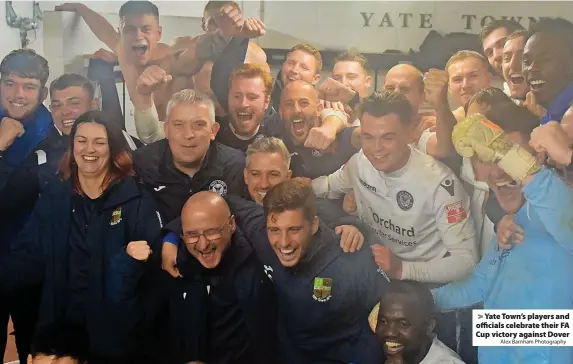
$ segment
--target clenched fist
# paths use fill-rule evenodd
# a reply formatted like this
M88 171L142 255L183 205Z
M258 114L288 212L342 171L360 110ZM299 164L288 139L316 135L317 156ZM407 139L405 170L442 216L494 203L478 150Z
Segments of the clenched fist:
M424 76L424 88L426 100L429 102L434 109L438 109L443 106L448 104L447 94L448 90L448 74L446 71L435 69L430 69Z
M165 70L156 65L153 65L146 68L139 78L138 77L136 88L138 93L145 95L148 95L152 93L161 85L171 81L172 80L172 76L168 74Z
M530 144L537 152L543 153L547 153L548 156L559 165L563 165L566 166L570 164L573 152L570 146L571 145L568 136L560 124L554 121L551 121L534 129L531 135Z
M540 119L544 117L546 113L546 109L544 107L537 103L536 99L535 94L530 91L526 95L526 99L523 104L522 106L526 107L529 111L535 115Z
M146 241L131 241L127 246L126 251L128 255L137 260L143 262L147 261L149 257L152 253L151 249Z
M22 136L25 131L23 125L18 121L8 117L4 117L0 123L0 151L4 151L8 149L13 143L16 138Z
M351 192L347 193L344 198L343 201L343 209L346 213L350 215L355 216L357 215L357 205L354 193L352 190Z
M327 78L320 86L318 89L319 91L319 98L331 102L341 102L346 104L352 100L357 92L332 78Z
M371 248L376 264L390 277L393 278L401 279L402 273L402 262L399 258L394 255L390 249L385 247L381 245L372 245Z

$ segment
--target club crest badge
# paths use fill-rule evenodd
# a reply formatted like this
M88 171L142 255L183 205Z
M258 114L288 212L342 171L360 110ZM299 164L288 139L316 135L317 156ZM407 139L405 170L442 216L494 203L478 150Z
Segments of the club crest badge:
M313 149L312 152L312 156L317 158L322 156L323 155L322 151L321 151L317 149Z
M213 192L215 192L221 195L221 196L225 196L227 192L227 186L225 182L221 180L214 180L209 186L209 190Z
M314 299L319 302L326 302L330 300L332 296L332 279L328 278L315 277L314 281L313 298Z
M120 206L113 211L112 216L110 223L110 226L112 226L116 225L122 221L122 209Z
M402 190L397 193L396 197L398 206L403 210L406 211L410 210L412 208L414 201L413 196L407 191Z

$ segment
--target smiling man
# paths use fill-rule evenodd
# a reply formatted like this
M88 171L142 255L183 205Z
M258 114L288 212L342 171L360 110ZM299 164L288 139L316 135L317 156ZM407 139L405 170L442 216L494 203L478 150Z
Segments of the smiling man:
M167 278L171 310L170 315L173 350L174 362L235 363L248 363L267 364L275 361L276 356L276 301L272 285L250 243L236 226L235 221L225 201L219 194L207 191L198 193L189 198L182 210L181 217L182 234L177 256L178 266L183 278Z
M51 153L46 153L41 145L54 126L49 112L42 104L49 92L45 86L49 75L48 61L30 49L13 50L0 63L0 97L1 101L0 122L0 214L3 218L0 222L0 252L7 252L26 223L39 195L38 167L53 160ZM21 363L26 362L35 325L39 287L34 287L30 290L4 300L0 306L0 348L5 346L8 320L8 316L12 315L16 330L16 342Z
M513 32L524 29L520 24L512 20L505 19L493 20L481 30L479 35L482 43L483 51L488 60L489 64L493 67L497 74L502 75L502 58L503 48L507 38Z
M388 290L380 300L378 315L374 318L374 324L372 328L375 332L387 358L384 364L464 364L457 354L441 342L434 333L435 323L435 309L432 295L426 287L414 282L392 281L389 285Z
M518 30L508 36L504 46L503 45L502 62L503 79L505 79L507 86L507 93L516 103L520 104L524 101L529 90L529 86L526 82L523 76L523 70L522 66L523 54L527 32L524 30Z
M560 121L565 118L570 118L573 111L573 65L571 61L573 57L573 23L561 18L551 18L542 20L532 26L527 37L523 55L523 74L537 102L547 110L541 122L543 125L551 120Z
M267 274L273 281L278 302L279 324L280 362L307 364L332 362L378 364L382 361L382 353L368 325L367 317L369 312L383 292L387 283L384 273L377 268L369 251L365 248L353 254L344 254L339 245L340 238L319 222L316 210L316 196L306 183L298 180L289 180L280 183L269 190L264 198L262 206L229 196L228 201L235 216L237 225L241 227L255 248Z

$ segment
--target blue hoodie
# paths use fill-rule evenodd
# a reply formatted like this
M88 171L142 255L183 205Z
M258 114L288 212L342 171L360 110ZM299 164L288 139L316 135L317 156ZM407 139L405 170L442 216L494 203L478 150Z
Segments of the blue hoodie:
M466 307L483 302L485 309L573 309L573 191L553 171L543 168L523 190L526 201L516 215L516 223L524 230L524 240L509 250L499 250L495 236L489 249L470 275L461 281L449 284L436 290L434 294L437 306L443 310ZM573 347L540 347L479 347L479 362L490 364L558 364L573 363Z

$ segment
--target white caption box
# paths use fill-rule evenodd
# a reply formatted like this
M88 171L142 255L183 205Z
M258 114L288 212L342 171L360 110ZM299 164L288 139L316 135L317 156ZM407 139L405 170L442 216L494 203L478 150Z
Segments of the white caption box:
M474 309L473 313L472 328L474 346L573 346L573 310L484 310Z

